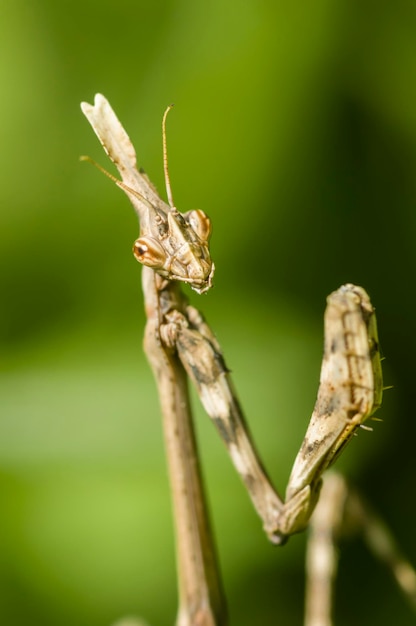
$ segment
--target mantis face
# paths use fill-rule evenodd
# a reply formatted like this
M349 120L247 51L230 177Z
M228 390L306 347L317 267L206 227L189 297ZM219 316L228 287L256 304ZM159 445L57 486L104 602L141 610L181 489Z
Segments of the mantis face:
M170 209L164 216L157 212L149 219L150 235L142 231L140 238L135 241L133 248L133 253L137 261L153 269L163 277L168 279L181 281L189 284L198 293L204 293L210 289L214 272L214 265L211 260L209 248L209 240L211 232L211 221L202 210L195 210L182 214L175 209Z
M166 132L165 128L166 118L171 106L166 109L162 123L163 151L164 167L168 204L161 199L145 173L137 168L137 162L135 150L126 132L105 97L97 93L93 106L84 102L81 107L107 154L116 166L122 178L120 181L93 162L102 171L114 181L128 196L138 215L140 223L140 236L134 243L133 254L139 262L153 269L164 278L188 283L197 293L203 293L211 289L214 270L214 265L210 257L209 242L211 231L211 222L203 211L195 210L181 214L174 205L171 190L167 163ZM92 160L87 157L81 157L85 160Z

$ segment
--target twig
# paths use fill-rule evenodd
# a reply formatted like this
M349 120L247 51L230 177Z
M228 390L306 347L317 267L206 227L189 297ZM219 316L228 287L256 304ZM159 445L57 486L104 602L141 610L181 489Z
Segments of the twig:
M311 520L306 555L306 573L305 626L332 626L332 601L338 561L338 556L336 544L343 521L345 503L348 493L345 481L338 474L330 473L325 477L319 501Z
M407 559L402 554L390 531L361 495L347 483L344 477L335 473L329 473L325 478L319 501L310 524L310 534L307 546L306 569L307 578L306 591L305 626L332 626L332 604L338 560L337 545L340 539L353 534L362 535L369 549L392 573L398 586L412 609L416 613L416 571Z
M175 515L177 560L179 587L179 609L177 626L221 626L226 624L226 613L225 600L208 515L191 415L186 374L172 345L168 347L166 339L178 332L175 323L166 323L166 317L174 311L177 316L184 307L184 300L177 283L170 282L163 288L162 279L149 268L143 267L142 281L147 319L144 343L145 352L153 370L158 387L162 411L166 450L168 461L172 496Z

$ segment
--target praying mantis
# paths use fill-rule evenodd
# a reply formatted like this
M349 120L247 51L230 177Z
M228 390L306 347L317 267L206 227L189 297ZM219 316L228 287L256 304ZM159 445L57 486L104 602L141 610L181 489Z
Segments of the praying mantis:
M142 282L147 320L144 339L144 349L155 376L161 405L175 521L179 599L177 626L224 626L227 622L226 604L206 502L193 426L188 390L188 379L193 383L206 412L214 424L261 520L266 534L273 544L283 545L290 536L307 528L320 495L323 472L331 466L359 428L368 428L365 423L381 405L383 389L381 362L375 311L364 288L349 284L344 285L328 296L324 322L325 344L317 401L304 439L294 463L284 498L273 487L253 442L218 341L202 314L190 305L180 283L187 284L200 295L211 289L215 268L209 249L211 222L202 210L180 213L174 204L169 177L166 141L166 118L171 106L166 110L162 120L163 158L168 204L162 200L144 172L138 169L135 150L126 132L105 97L97 93L93 105L83 102L81 107L108 156L117 167L121 181L97 166L127 194L139 218L140 234L133 247L133 255L142 265ZM306 622L310 626L331 624L312 617Z

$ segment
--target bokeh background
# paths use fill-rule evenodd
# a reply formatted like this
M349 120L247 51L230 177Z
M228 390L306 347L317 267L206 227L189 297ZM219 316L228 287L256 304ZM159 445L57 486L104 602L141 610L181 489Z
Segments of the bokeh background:
M206 297L191 295L217 332L261 453L279 489L283 490L315 400L322 350L322 320L326 295L346 281L364 285L376 304L389 390L373 433L362 432L339 463L392 528L404 552L416 563L415 353L416 349L416 4L410 0L283 2L244 0L64 1L2 2L0 26L1 71L0 330L1 341L0 460L0 622L9 626L107 626L124 614L143 615L152 626L173 624L176 608L176 587L171 515L158 403L152 378L141 349L143 325L140 267L132 257L131 246L139 231L134 213L125 196L93 168L77 160L85 152L112 169L78 105L100 91L107 96L135 143L140 161L162 193L161 117L168 102L176 105L168 120L170 170L175 200L180 209L202 208L213 220L212 252L217 268L215 287ZM196 420L232 624L301 624L303 607L305 535L294 537L282 550L270 546L211 424L198 408ZM409 625L415 619L386 571L358 541L343 544L336 598L336 624Z

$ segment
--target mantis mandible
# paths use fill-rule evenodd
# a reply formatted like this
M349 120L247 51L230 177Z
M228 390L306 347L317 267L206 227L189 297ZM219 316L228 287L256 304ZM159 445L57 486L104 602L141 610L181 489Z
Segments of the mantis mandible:
M225 602L207 510L191 416L187 385L188 378L193 382L204 407L224 442L235 468L240 475L268 536L274 544L283 544L289 536L302 530L307 526L319 497L323 473L335 460L355 433L381 404L383 385L375 313L368 296L363 288L347 283L328 297L325 319L325 345L317 400L305 437L294 464L284 499L275 490L263 466L252 440L217 339L200 312L190 305L179 284L184 282L201 295L212 287L214 268L209 249L211 222L203 211L179 212L173 202L167 163L166 134L166 109L162 124L164 166L168 203L162 201L146 174L138 170L135 150L128 136L105 97L97 93L94 105L82 103L81 107L107 154L119 171L122 181L105 172L128 196L139 217L140 235L133 245L134 256L143 265L142 280L147 320L144 343L144 348L157 382L163 417L175 517L179 584L179 609L177 626L212 626L226 623Z

